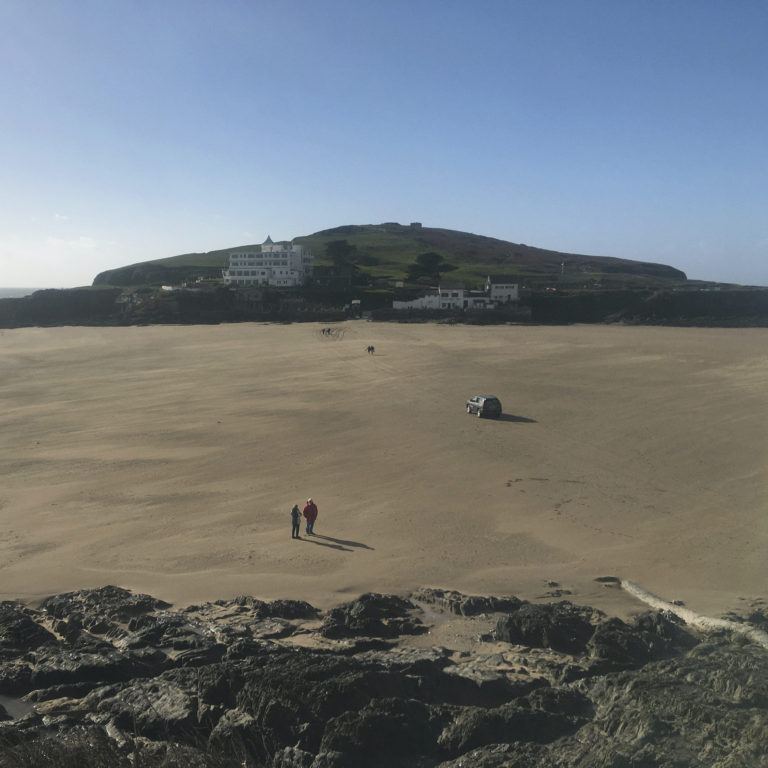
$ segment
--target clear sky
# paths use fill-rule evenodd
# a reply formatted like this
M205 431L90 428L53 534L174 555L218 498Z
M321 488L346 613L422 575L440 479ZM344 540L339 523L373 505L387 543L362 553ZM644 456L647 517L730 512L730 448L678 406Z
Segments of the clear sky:
M768 2L762 0L143 0L0 0L0 286L62 287L87 285L102 270L170 255L294 237L337 226L395 221L467 231L544 248L668 263L693 278L768 286Z

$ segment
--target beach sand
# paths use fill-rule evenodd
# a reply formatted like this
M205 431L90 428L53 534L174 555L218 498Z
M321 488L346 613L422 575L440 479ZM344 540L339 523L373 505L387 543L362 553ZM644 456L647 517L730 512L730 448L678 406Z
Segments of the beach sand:
M643 609L640 603L595 578L615 575L703 614L717 615L768 593L768 429L768 330L598 326L540 327L482 327L349 321L323 336L320 324L17 329L0 331L0 598L35 602L46 595L114 583L183 606L247 593L263 599L297 598L324 609L369 591L407 593L421 585L534 599L562 596L621 615ZM312 496L318 505L317 537L291 540L289 510ZM506 411L498 422L466 414L465 399L474 394L496 394Z

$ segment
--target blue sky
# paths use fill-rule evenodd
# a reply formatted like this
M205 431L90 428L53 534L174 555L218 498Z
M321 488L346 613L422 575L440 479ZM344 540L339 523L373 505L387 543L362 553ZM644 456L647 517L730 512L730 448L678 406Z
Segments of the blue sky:
M0 286L73 286L89 284L101 270L150 259L302 235L345 224L415 221L552 249L668 263L699 279L768 286L768 1L692 0L328 0L0 0Z

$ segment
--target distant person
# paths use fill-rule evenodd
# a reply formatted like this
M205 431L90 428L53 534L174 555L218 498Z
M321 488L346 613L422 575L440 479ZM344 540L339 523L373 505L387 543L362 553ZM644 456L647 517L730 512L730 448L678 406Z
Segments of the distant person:
M307 535L312 535L315 521L316 521L318 514L318 509L313 500L309 498L302 512L303 515L306 520L306 531Z
M298 505L295 503L291 511L292 534L292 538L300 538L299 534L300 530L301 511Z

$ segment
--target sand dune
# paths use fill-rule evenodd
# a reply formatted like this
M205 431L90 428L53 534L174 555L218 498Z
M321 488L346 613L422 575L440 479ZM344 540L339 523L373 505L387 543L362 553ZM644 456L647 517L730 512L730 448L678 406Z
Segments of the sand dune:
M597 576L616 575L711 616L768 591L766 505L768 382L768 330L631 327L475 327L351 322L339 325L329 338L313 324L5 330L0 334L0 520L0 598L30 600L62 591L114 583L183 605L246 593L269 599L295 596L324 608L368 590L405 592L422 585L533 598L547 594L549 580L572 592L571 599L615 610L629 610L629 598L594 581ZM290 538L289 508L310 495L320 508L316 539L295 541ZM505 407L504 419L489 422L465 414L463 401L476 392L498 394Z

